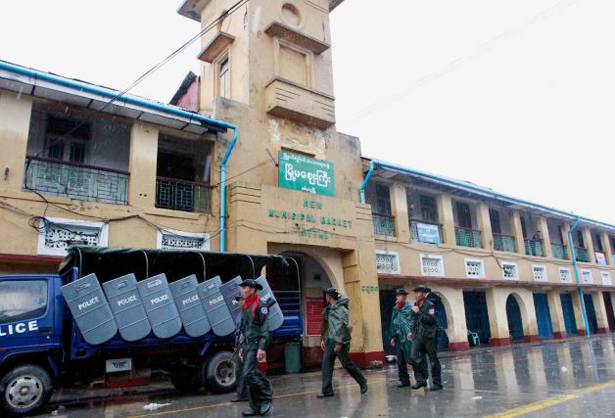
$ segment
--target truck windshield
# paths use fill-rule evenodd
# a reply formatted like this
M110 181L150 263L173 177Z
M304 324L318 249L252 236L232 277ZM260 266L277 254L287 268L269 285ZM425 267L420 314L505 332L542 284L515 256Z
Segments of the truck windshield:
M0 323L5 323L29 319L39 317L45 313L47 305L47 281L35 280L12 281L0 281Z

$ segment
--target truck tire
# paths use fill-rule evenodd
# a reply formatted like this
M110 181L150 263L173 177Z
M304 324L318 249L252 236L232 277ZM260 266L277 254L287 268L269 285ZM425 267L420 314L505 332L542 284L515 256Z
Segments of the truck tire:
M0 395L1 393L0 405L1 409L10 416L21 416L30 415L44 406L49 400L53 391L53 385L52 380L48 372L40 366L34 365L22 365L14 368L4 375L0 381Z
M169 377L171 382L176 389L183 393L192 394L198 393L203 386L203 382L201 380L197 369L193 373L185 374L171 374Z
M219 351L211 356L211 357L204 365L204 374L205 386L212 392L218 394L232 392L236 386L236 368L237 366L232 352L228 351Z

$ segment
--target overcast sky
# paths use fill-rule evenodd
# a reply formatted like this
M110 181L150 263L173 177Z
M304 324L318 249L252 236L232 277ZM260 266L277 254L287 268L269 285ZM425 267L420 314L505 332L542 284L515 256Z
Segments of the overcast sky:
M380 0L348 0L332 13L335 89L338 130L361 137L364 155L473 182L501 192L615 224L615 144L615 0ZM108 0L102 3L72 0L1 2L0 59L121 89L200 30L199 24L176 14L179 0ZM132 91L133 93L168 102L188 70L198 72L198 42Z

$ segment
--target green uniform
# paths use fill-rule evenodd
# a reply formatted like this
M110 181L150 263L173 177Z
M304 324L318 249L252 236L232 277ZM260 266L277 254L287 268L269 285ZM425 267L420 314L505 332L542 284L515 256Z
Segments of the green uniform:
M271 402L272 396L272 387L271 383L258 368L257 349L267 350L269 340L269 334L266 318L267 320L268 309L265 303L261 301L253 316L253 311L251 306L243 311L242 327L243 343L242 341L243 359L242 375L245 380L247 388L250 407L255 411L260 411L263 406Z
M414 365L420 364L427 355L431 364L431 372L434 386L442 388L441 373L441 366L437 355L438 337L439 326L436 319L435 308L438 297L430 292L423 301L418 314L416 315L413 327L413 343L411 351L412 360ZM418 384L426 385L428 377L427 370L420 367L415 367L415 377Z
M406 301L402 305L399 310L397 303L393 306L389 331L390 338L395 341L395 347L397 358L397 362L399 378L402 385L409 385L410 379L407 366L409 364L414 365L411 357L412 341L408 340L408 334L412 332L413 324L416 319L416 315L412 310L412 304ZM421 367L420 375L423 370L426 374L426 365L424 361L420 361L418 365L413 367L414 369ZM415 370L415 376L418 372Z
M345 297L341 297L331 305L327 306L324 310L323 340L325 341L325 347L322 365L322 394L329 395L333 394L332 380L335 360L338 356L344 368L355 380L363 388L368 383L359 369L350 358L349 353L351 338L351 328L349 327L348 306L349 299ZM338 354L334 350L336 345L341 345L342 349Z

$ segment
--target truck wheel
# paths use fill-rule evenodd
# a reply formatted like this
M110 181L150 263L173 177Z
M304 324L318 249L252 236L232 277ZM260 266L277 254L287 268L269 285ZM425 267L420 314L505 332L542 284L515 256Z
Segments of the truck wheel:
M14 368L2 377L0 381L0 392L2 396L0 402L2 409L10 415L17 416L22 416L30 414L36 411L48 402L53 392L53 385L52 380L48 372L39 366L33 365L23 365Z
M184 393L193 394L198 393L203 386L203 384L199 376L198 370L196 370L192 373L188 374L171 374L169 377L171 382L175 388Z
M214 354L207 362L204 368L205 386L211 391L215 393L226 393L231 392L235 389L236 379L236 369L237 365L232 352L228 351L221 351Z

